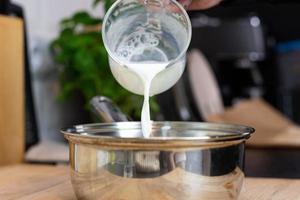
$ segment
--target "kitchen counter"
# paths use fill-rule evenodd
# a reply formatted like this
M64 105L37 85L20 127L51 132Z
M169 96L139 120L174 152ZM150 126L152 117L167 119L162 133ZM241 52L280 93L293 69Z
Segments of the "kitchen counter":
M0 199L6 200L11 199L50 200L67 200L76 199L71 185L69 173L69 168L66 166L31 165L30 165L16 165L14 166L0 167ZM246 178L242 192L239 199L242 200L287 200L285 199L294 200L300 200L300 180L282 179L249 178Z
M225 113L210 116L209 119L210 122L219 122L226 123L241 124L248 125L255 128L255 132L246 143L248 148L265 148L288 149L300 149L300 126L295 124L287 118L285 116L262 99L252 99L243 101L230 108L226 109Z

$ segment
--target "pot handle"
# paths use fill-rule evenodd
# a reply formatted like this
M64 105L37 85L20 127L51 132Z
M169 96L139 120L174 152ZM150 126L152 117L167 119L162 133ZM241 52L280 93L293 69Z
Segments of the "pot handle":
M103 122L107 123L114 122L131 121L131 119L121 111L117 105L112 102L112 100L107 97L103 96L94 96L90 101L90 105L94 114Z

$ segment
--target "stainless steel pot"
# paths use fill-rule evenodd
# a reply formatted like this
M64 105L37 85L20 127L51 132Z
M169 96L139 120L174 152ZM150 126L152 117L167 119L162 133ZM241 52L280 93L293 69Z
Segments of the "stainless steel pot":
M244 142L254 132L253 128L237 125L190 122L152 122L152 135L148 138L143 138L139 122L119 122L113 123L78 125L71 128L63 129L64 137L69 140L71 173L71 180L78 199L99 200L143 200L147 199L160 200L187 200L210 199L218 200L237 199L241 189L244 176L243 172L244 152Z

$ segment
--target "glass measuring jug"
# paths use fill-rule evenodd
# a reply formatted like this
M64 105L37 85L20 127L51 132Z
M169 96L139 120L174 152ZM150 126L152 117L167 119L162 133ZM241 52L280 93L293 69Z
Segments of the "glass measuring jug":
M116 80L126 89L136 94L145 95L145 79L151 79L151 86L149 86L149 95L152 96L168 89L176 83L183 73L185 66L185 56L191 37L191 24L188 16L184 8L177 2L173 0L166 0L162 1L156 0L117 0L108 11L103 22L102 33L104 44L108 52L111 71Z

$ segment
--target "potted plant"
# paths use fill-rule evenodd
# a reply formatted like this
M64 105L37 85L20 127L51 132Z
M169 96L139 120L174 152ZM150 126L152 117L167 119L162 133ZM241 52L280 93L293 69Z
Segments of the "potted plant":
M55 38L50 47L53 53L55 62L59 63L60 71L60 84L61 88L58 99L63 100L67 100L76 97L78 93L83 96L87 108L88 103L93 96L100 95L106 96L112 99L123 111L134 119L139 120L143 101L143 97L131 93L122 88L114 79L110 71L108 61L108 56L102 40L101 29L102 18L93 17L86 11L75 12L74 15L61 21L60 26L61 30L57 38ZM159 108L157 103L153 97L150 101L151 111L153 114L158 112ZM103 0L105 12L110 7L113 2L112 0ZM101 1L99 0L94 0L94 7Z

